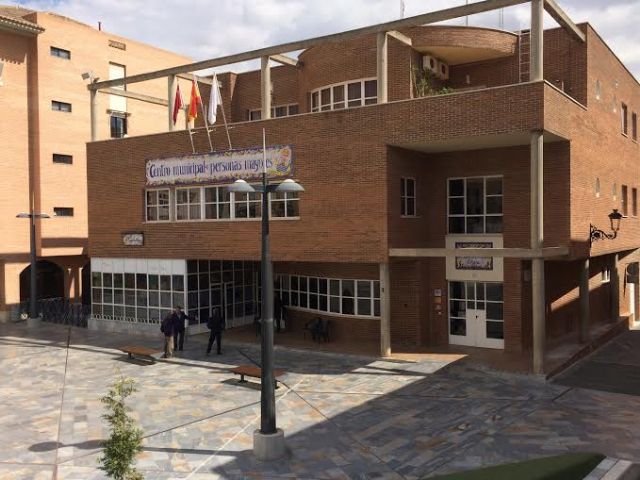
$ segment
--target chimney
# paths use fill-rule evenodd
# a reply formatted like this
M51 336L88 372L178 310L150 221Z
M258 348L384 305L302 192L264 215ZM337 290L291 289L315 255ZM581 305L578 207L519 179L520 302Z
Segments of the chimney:
M102 25L100 20L98 23L98 30L101 31L102 31Z

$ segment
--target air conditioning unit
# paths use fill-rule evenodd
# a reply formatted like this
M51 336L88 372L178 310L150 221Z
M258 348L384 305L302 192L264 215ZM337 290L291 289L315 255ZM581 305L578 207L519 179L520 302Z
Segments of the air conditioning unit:
M443 80L448 80L449 78L449 65L446 63L442 61L438 61L438 70L436 74L437 77Z
M437 76L438 74L438 60L434 57L430 55L424 55L423 58L423 69L428 71Z

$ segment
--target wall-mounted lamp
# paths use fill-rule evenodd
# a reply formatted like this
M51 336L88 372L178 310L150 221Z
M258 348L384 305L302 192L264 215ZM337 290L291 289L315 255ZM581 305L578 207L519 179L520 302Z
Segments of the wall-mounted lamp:
M92 83L96 83L99 79L99 77L95 77L93 71L89 70L90 71L83 72L81 75L82 79L86 81L87 80L89 80L91 84Z
M610 226L613 233L607 233L591 224L590 227L590 244L597 240L605 239L609 239L611 240L616 238L620 227L620 220L624 217L617 209L613 209L613 210L608 216L610 220Z

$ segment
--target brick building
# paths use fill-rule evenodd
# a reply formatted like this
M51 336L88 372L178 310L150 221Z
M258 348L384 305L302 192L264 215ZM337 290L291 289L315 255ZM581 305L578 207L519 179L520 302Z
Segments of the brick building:
M533 359L533 370L543 372L545 353L572 341L587 343L600 335L636 320L639 233L637 195L639 172L636 111L640 110L640 88L637 81L588 23L577 26L554 3L532 0L532 30L513 32L470 27L420 26L435 19L427 14L328 38L264 49L261 71L218 75L233 148L229 158L244 154L236 150L261 146L263 128L269 145L289 145L294 161L289 175L306 188L300 196L276 197L271 202L272 253L276 288L288 309L294 331L316 316L330 320L335 339L350 342L380 342L383 353L404 346L461 345L499 349ZM259 198L226 192L233 175L168 177L157 183L149 169L213 162L219 153L210 154L204 128L192 137L199 155L193 156L188 131L98 141L88 143L89 251L93 261L93 319L107 329L155 322L177 302L199 317L192 329L198 331L214 307L223 309L231 326L252 322L257 307L260 248ZM451 18L491 7L491 0L445 11ZM211 129L215 151L226 150L226 130L218 124ZM615 208L624 215L615 239L606 239L597 229L613 236L609 216ZM560 22L562 27L541 31L542 7ZM296 62L279 54L304 48ZM122 241L133 231L138 242ZM270 68L268 58L286 64Z
M20 7L0 6L0 143L3 149L0 165L2 188L0 215L3 234L0 240L0 322L18 314L17 305L29 297L29 220L16 218L17 213L47 213L53 218L37 221L37 251L39 266L39 292L41 297L80 297L82 270L87 264L87 227L86 142L90 139L89 106L86 85L93 78L108 79L187 62L188 58L119 37L56 14L29 10ZM142 134L163 131L166 127L163 106L149 103L134 103L125 98L126 90L115 90L119 95L102 94L97 98L99 113L98 121L100 132L104 137ZM166 82L151 81L143 84L146 92L167 98Z

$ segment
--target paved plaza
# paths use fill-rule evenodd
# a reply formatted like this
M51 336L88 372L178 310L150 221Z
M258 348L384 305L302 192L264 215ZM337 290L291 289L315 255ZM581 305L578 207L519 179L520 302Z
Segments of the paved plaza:
M575 451L593 451L632 461L640 461L640 397L545 382L536 377L494 373L469 364L430 361L412 362L320 353L277 348L276 365L288 372L277 392L278 425L285 430L289 452L285 460L262 464L252 457L252 433L259 423L259 391L256 384L238 384L228 368L260 360L257 346L245 344L224 345L223 355L204 356L205 337L188 337L182 357L151 364L128 360L116 348L133 343L157 348L162 339L101 333L49 324L28 331L24 324L0 324L0 390L2 410L0 417L0 479L104 479L97 467L100 440L107 436L100 399L119 372L136 379L139 389L130 402L145 434L144 448L137 465L148 479L283 478L411 479L509 461ZM606 348L620 350L615 343Z

